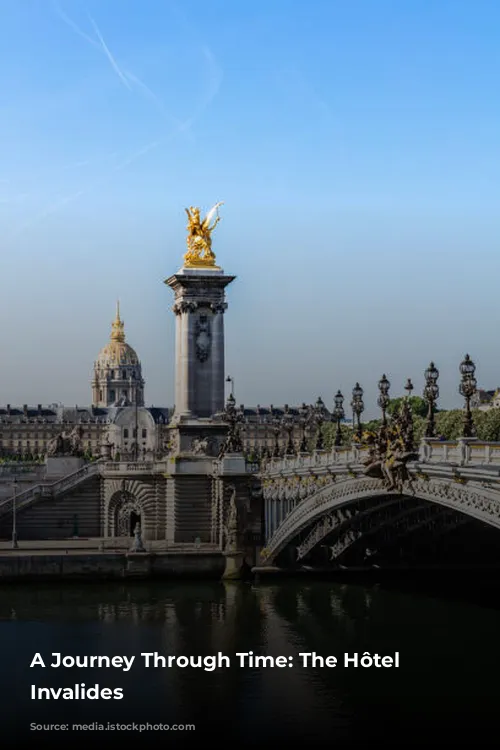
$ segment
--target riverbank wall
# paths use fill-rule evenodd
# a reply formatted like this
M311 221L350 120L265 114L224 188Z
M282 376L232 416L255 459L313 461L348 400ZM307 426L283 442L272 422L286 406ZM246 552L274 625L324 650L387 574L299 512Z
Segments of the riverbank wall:
M202 579L221 579L225 568L225 560L221 552L215 552L127 553L82 553L14 554L0 554L0 583L16 582L86 580L93 582L130 579L134 580L147 579L191 578Z

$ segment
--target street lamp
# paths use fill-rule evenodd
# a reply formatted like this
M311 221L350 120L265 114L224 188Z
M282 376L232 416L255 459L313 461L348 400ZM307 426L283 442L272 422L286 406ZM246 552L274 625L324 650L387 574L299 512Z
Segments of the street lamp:
M344 398L340 390L339 390L336 395L334 399L335 404L333 412L333 415L337 425L335 438L334 445L337 447L341 446L342 442L341 427L341 422L344 418L345 414L343 406Z
M463 428L463 437L468 438L474 437L474 426L470 406L470 402L477 389L477 382L474 376L476 367L468 354L466 354L464 359L461 363L459 368L462 378L459 388L459 392L465 399L465 410Z
M387 425L386 411L390 401L389 396L390 383L385 374L384 373L378 384L378 387L380 394L377 400L377 405L381 408L382 412L382 422L383 426Z
M430 438L435 438L435 426L434 413L435 403L439 396L439 387L437 383L439 376L439 372L432 361L424 374L426 384L424 388L423 395L428 407L427 419L426 424L425 437Z
M299 453L308 453L307 435L307 431L310 419L310 407L303 403L299 410L299 421L301 429L301 440L299 448Z
M12 533L12 549L18 549L17 530L17 520L16 516L17 512L17 477L15 477L13 483L14 492L13 497L13 510Z
M324 450L324 440L322 428L325 421L326 411L324 403L321 397L318 398L314 407L314 419L317 427L316 450Z
M229 383L231 383L231 395L234 399L234 378L228 375L226 378L226 382Z
M290 411L288 405L285 405L284 409L284 413L281 422L283 428L286 433L287 437L286 447L284 452L286 456L290 456L295 455L295 448L292 435L293 437L294 422L293 415Z
M364 410L363 394L363 390L357 381L352 391L352 397L351 406L353 413L353 431L355 426L354 422L357 422L357 436L360 441L362 437L361 415Z

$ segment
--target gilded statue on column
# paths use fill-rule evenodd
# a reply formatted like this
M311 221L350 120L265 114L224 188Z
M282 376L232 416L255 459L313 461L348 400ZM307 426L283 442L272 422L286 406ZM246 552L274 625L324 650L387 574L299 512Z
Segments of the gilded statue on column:
M184 267L189 268L217 268L215 263L216 257L212 250L212 240L211 236L213 231L220 220L218 213L218 209L224 203L220 202L212 207L203 220L201 219L200 210L198 207L185 208L188 218L188 222L187 229L188 233L187 242L188 251L184 257Z

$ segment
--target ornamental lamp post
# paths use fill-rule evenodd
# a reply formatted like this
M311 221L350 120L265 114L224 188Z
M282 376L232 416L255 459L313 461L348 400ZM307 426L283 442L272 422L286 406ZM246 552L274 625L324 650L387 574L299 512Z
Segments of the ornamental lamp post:
M316 450L324 450L324 440L322 428L325 421L326 413L326 409L323 401L321 397L318 397L314 407L314 417L317 428Z
M333 415L337 425L336 430L334 445L338 447L342 445L341 422L344 418L345 414L343 406L344 398L340 390L339 390L336 395L334 399L335 404L333 412Z
M356 423L356 431L358 439L361 440L362 436L361 414L364 410L363 395L363 390L357 381L352 391L352 397L351 406L353 413L353 431Z
M477 389L477 382L474 376L476 368L476 366L467 353L464 359L461 363L459 368L462 378L459 388L459 393L465 398L465 410L463 426L463 438L473 438L475 433L470 404L471 400Z
M439 396L439 387L437 383L439 376L439 372L432 361L424 373L425 381L425 385L423 393L424 398L428 406L427 418L426 422L425 437L430 438L435 438L435 423L434 414L435 404Z
M410 378L408 378L406 383L404 387L407 393L407 398L409 399L414 388L414 387Z
M380 394L377 400L377 403L382 412L382 424L384 427L387 426L387 420L386 413L390 400L389 395L390 383L385 374L384 373L378 384L378 388Z
M310 407L303 403L299 409L299 421L301 429L301 440L299 448L299 453L308 453L307 436L307 430L310 418Z
M293 440L294 420L293 415L290 411L288 404L286 404L284 408L284 413L281 422L282 427L287 435L287 439L284 453L287 456L291 456L295 455L295 448Z
M234 379L233 377L228 375L226 378L226 382L231 384L231 395L233 398L234 400Z

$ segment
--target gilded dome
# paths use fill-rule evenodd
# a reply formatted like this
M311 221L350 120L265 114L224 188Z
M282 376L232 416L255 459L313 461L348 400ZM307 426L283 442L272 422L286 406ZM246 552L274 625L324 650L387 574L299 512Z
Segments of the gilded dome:
M133 365L139 365L139 360L137 354L133 348L125 342L124 323L120 318L119 305L117 303L117 311L115 319L112 324L112 329L109 343L101 349L96 362L97 366L103 368Z

